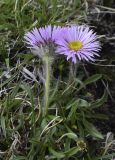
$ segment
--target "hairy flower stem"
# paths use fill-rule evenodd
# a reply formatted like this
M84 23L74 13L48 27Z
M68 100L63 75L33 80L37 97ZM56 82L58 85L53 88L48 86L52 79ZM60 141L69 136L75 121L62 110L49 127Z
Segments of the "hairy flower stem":
M51 61L51 57L45 56L44 58L45 72L45 81L44 88L45 86L44 93L44 107L43 116L46 116L48 112L49 103L49 99L50 85L51 71L51 66L52 62Z
M70 62L69 65L69 73L68 82L68 86L75 81L76 76L79 65L79 63L78 61L75 65L73 62Z
M71 61L70 64L69 69L70 67L69 76L69 81L73 80L75 76L74 68L73 65L74 65Z

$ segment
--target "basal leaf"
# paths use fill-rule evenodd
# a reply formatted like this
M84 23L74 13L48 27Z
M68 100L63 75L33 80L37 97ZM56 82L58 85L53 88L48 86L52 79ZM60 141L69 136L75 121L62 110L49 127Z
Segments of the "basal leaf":
M89 133L91 135L96 138L103 139L103 135L99 132L93 124L89 122L85 119L83 121L84 126Z
M86 85L90 84L97 81L98 80L103 76L100 74L96 74L92 76L85 80L84 83Z

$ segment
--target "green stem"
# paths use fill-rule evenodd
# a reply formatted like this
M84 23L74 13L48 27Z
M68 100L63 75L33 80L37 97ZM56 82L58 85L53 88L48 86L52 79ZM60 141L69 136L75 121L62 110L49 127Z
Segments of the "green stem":
M73 62L70 62L69 69L70 69L69 74L69 85L72 81L73 83L73 81L76 77L77 70L79 66L79 62L78 61L75 65Z
M44 114L43 112L44 116L46 116L48 111L49 105L49 99L50 85L51 70L51 61L50 57L47 56L47 58L46 56L44 60L45 64L45 89L44 93L45 91L44 96Z

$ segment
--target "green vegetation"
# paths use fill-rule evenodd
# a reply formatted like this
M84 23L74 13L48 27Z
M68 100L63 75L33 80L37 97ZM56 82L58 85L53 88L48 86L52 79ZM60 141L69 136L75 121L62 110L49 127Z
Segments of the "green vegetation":
M114 66L115 56L104 54L104 50L102 49L102 55L99 61L94 64L80 63L78 68L76 69L75 65L71 66L64 58L58 58L56 57L52 66L52 73L49 96L44 96L44 88L39 75L38 71L42 68L43 64L38 57L32 54L30 50L26 48L23 37L25 33L34 27L38 27L50 24L60 25L79 24L85 23L91 25L100 35L100 40L102 43L102 47L107 43L113 43L113 39L107 39L106 34L98 30L98 21L100 21L100 17L97 19L93 19L90 8L95 6L101 10L104 3L99 4L96 6L95 2L92 0L92 2L80 0L4 0L0 0L0 160L51 160L55 159L60 160L111 160L115 157L114 147L115 147L113 134L107 129L106 131L106 124L109 120L108 116L103 110L108 103L108 98L112 103L114 98L110 92L114 93L113 87L109 88L108 82L112 86L115 76L115 71ZM43 116L44 97L47 98L48 108L47 114ZM106 4L105 10L115 13L110 7L113 3L111 0L111 3Z

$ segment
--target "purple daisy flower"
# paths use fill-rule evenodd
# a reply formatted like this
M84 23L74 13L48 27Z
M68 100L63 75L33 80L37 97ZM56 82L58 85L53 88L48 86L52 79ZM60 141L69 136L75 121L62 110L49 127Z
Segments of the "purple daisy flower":
M83 26L73 26L64 28L62 35L61 33L61 38L56 41L57 47L56 52L60 54L64 54L67 58L67 60L72 59L72 62L76 63L77 61L78 60L95 61L95 56L99 56L99 54L97 53L100 49L101 48L98 40L96 35L89 27L85 26L81 25Z
M29 48L35 48L40 46L41 45L46 45L50 43L51 42L55 43L55 42L59 36L60 30L61 32L61 27L59 26L53 26L53 27L50 25L44 27L38 28L40 29L35 28L31 31L25 34L24 38L26 43L28 44Z

